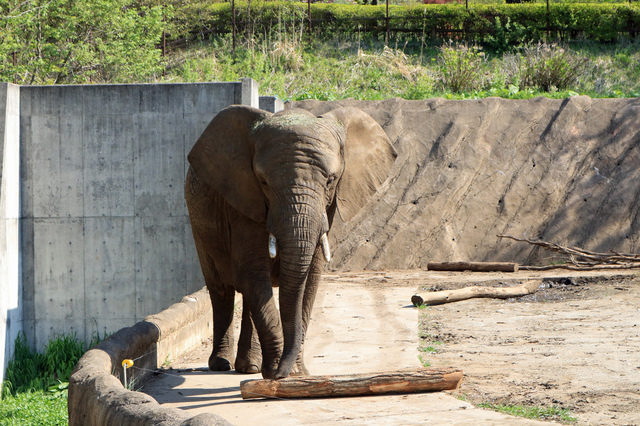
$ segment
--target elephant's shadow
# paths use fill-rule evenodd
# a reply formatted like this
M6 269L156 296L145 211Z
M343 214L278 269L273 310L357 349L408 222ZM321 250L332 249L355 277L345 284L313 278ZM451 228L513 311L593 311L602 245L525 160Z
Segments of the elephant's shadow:
M262 378L258 375L241 375L234 371L192 371L180 373L168 372L159 373L166 376L155 384L151 382L140 390L152 393L157 402L161 404L172 404L177 408L189 410L224 404L237 403L241 400L240 385L225 386L224 383L237 383L237 377L241 376L242 380L254 378ZM200 401L202 404L193 404Z

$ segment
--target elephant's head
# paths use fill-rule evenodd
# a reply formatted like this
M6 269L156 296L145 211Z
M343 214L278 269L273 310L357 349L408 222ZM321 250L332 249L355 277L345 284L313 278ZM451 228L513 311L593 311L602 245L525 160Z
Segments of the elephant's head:
M301 347L302 337L302 303L305 284L314 255L322 252L326 260L331 259L327 236L336 209L344 221L351 219L387 177L397 155L383 129L368 115L356 108L341 108L318 117L303 110L290 110L275 114L244 106L231 106L219 113L210 124L189 154L189 162L201 179L221 194L233 208L254 221L265 225L270 238L260 242L260 250L270 251L270 257L279 256L280 311L284 338L284 349L275 378L286 377L291 372Z

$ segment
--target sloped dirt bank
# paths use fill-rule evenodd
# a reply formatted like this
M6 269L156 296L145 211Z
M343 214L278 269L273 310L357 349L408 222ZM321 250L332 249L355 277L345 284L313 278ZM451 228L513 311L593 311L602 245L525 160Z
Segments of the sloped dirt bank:
M537 293L518 299L502 300L478 299L431 307L425 309L424 338L439 352L427 355L433 366L458 364L465 372L466 380L459 392L470 402L567 408L578 420L578 424L599 425L634 425L640 423L640 287L640 279L636 274L614 275L592 277L558 277L546 279ZM445 282L429 287L435 290L461 287L461 283ZM486 284L501 285L501 279Z
M445 100L440 98L418 101L391 99L383 101L358 101L351 99L332 102L308 101L294 102L289 106L303 108L319 115L341 106L355 106L370 114L384 128L399 153L386 188L349 223L334 222L332 246L334 258L330 266L333 271L425 268L428 261L509 261L524 264L546 264L554 258L547 253L526 244L496 238L498 234L537 239L598 251L637 252L640 240L640 135L640 99L595 99L578 96L562 100L539 98L528 100L509 100L494 98L461 101Z

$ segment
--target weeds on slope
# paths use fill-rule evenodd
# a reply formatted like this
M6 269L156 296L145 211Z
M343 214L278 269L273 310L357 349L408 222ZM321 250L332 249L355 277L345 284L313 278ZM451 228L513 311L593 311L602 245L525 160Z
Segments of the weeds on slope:
M304 41L299 37L263 37L254 40L250 45L237 46L234 52L229 38L221 37L194 45L185 50L173 53L169 58L166 76L160 81L175 82L232 81L248 76L259 82L262 94L277 96L285 101L306 99L333 100L347 98L377 100L399 97L407 99L423 99L435 97L466 99L494 96L517 99L545 96L559 98L580 94L596 97L640 97L640 41L609 45L593 43L573 44L569 46L542 43L511 48L505 51L487 50L475 45L448 43L440 47L414 46L410 45L389 47L376 40L358 37L327 40Z

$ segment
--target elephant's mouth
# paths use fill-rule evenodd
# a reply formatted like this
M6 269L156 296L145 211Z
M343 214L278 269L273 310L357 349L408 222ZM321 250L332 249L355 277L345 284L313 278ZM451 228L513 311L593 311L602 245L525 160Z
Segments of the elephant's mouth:
M325 211L323 214L323 231L319 241L319 243L321 246L323 256L326 262L329 263L331 259L331 252L327 234L329 226L327 216ZM275 259L278 253L277 243L277 239L273 233L269 232L268 245L268 250L270 258Z

